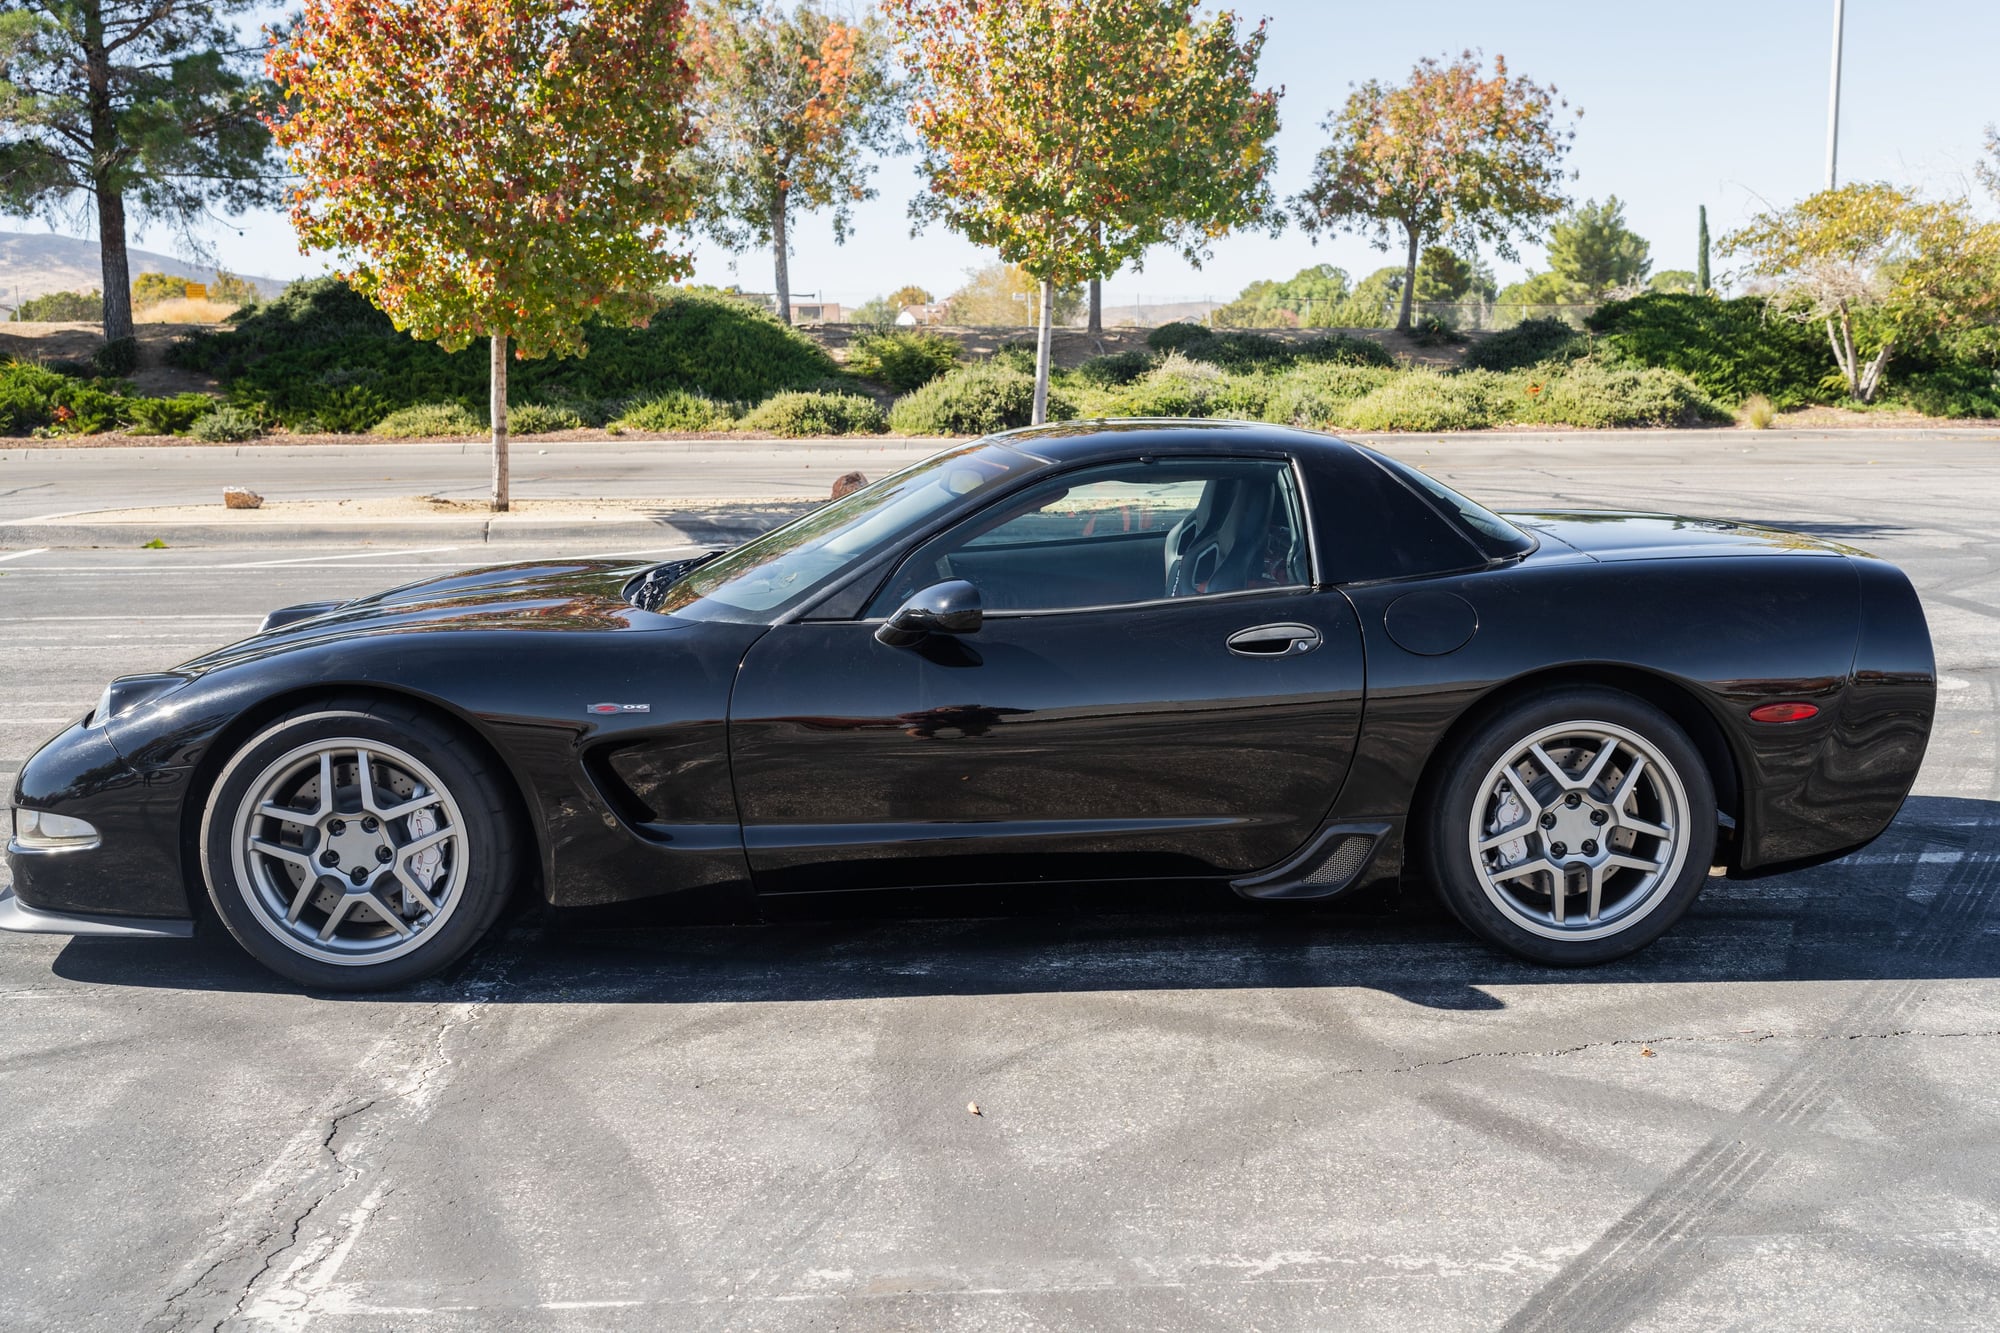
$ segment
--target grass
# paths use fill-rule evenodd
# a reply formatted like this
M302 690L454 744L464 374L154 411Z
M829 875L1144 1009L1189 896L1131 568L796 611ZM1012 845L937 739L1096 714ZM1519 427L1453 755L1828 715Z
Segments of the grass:
M135 323L219 325L237 313L240 305L211 300L179 298L167 300L135 309L133 316Z

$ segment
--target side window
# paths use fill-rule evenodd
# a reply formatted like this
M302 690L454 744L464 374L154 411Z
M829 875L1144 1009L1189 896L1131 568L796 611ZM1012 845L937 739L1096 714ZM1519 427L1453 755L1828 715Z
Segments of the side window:
M988 612L1061 610L1303 586L1310 581L1307 540L1293 472L1285 463L1235 460L1120 463L1069 474L994 505L919 547L899 566L868 607L869 617L886 616L916 591L939 582L960 578L976 585Z

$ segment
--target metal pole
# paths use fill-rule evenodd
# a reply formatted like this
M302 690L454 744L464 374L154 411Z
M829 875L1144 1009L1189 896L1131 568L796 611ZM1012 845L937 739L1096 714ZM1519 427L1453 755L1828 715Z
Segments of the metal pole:
M1832 191L1837 185L1836 169L1844 16L1844 0L1834 0L1834 15L1831 62L1825 180L1825 188Z

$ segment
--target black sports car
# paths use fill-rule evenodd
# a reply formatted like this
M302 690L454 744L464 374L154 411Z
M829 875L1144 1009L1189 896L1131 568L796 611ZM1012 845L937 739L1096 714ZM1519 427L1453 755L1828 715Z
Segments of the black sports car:
M866 888L1201 878L1254 898L1321 898L1418 870L1476 934L1548 964L1598 963L1643 947L1684 913L1715 865L1751 873L1837 856L1878 836L1912 787L1935 710L1934 664L1924 613L1902 572L1859 551L1763 526L1635 513L1493 514L1398 461L1319 433L1224 423L1111 422L1017 431L952 448L730 551L645 568L597 559L478 569L355 600L273 611L259 634L165 672L114 680L95 709L39 750L18 776L1 927L86 934L188 935L199 888L243 947L287 977L328 989L400 985L469 950L520 886L561 907L654 897L753 918L763 896Z

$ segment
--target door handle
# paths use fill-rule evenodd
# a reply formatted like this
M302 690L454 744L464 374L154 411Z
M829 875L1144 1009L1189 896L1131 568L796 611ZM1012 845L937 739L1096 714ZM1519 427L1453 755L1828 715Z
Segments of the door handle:
M1278 623L1247 628L1230 635L1226 641L1229 651L1239 655L1257 657L1295 656L1311 651L1322 643L1322 634L1311 626L1294 623Z

